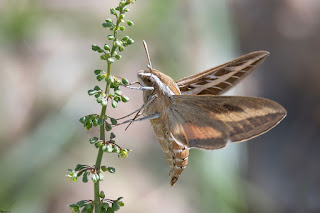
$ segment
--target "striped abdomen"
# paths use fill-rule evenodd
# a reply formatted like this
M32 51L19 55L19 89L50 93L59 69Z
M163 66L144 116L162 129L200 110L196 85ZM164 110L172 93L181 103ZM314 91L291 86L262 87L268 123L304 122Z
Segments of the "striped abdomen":
M177 180L184 169L188 164L189 148L185 146L181 145L179 145L169 131L168 125L163 123L158 119L153 119L155 120L151 120L151 122L162 149L165 154L168 161L168 163L171 169L169 175L171 178L171 182L170 180L171 185L174 185Z

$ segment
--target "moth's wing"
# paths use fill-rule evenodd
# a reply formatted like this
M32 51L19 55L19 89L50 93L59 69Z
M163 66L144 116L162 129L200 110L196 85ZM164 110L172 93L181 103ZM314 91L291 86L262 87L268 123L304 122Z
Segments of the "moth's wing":
M262 98L231 96L191 96L187 95L183 96L172 96L172 107L170 107L170 132L179 142L190 147L209 149L216 149L224 147L229 139L233 142L238 142L245 141L258 136L268 131L279 123L286 115L286 110L279 104L270 100Z
M256 67L262 63L269 54L269 52L265 51L255 51L242 56L232 61L228 62L224 64L194 75L181 79L176 82L180 90L182 95L218 95L223 93L238 83L242 79L252 72Z

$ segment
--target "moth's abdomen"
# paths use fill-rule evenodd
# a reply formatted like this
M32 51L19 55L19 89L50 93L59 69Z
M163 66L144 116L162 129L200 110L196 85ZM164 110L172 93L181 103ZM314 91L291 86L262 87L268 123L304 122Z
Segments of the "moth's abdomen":
M189 148L178 143L177 143L175 138L169 133L167 125L166 125L161 122L157 122L156 120L158 119L156 119L151 121L151 122L162 149L168 161L168 163L171 169L169 175L171 177L171 181L170 182L173 186L178 179L183 170L185 169L188 164Z

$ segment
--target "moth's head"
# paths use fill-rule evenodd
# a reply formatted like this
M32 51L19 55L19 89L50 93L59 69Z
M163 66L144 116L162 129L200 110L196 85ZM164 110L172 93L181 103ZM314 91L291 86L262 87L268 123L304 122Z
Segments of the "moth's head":
M160 78L156 75L157 71L156 70L152 70L148 69L149 70L142 70L137 73L138 79L139 83L140 81L141 86L154 86L156 82L156 78L158 78L158 79Z

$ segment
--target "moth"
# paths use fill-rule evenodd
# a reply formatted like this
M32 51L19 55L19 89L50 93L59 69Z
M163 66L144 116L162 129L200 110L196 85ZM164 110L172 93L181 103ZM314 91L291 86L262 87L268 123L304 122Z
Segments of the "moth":
M228 141L235 142L239 142L246 141L265 133L278 124L287 114L285 108L273 101L264 98L252 97L228 96L220 96L247 76L258 66L262 63L269 54L267 51L258 51L249 53L234 60L191 76L182 79L175 82L171 77L159 71L152 68L148 51L145 45L149 61L148 69L139 71L137 75L143 92L143 97L144 105L141 112L137 117L142 113L146 116L140 120L150 119L150 121L171 169L169 174L171 178L170 182L172 186L176 183L181 173L187 167L190 148L195 148L209 150L219 149L225 147Z

